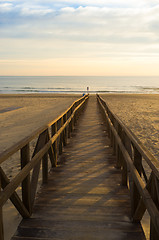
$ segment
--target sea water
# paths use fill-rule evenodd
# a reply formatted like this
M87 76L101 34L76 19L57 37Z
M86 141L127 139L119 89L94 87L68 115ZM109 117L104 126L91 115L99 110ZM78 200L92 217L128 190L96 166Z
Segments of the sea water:
M0 93L8 94L11 93L80 93L87 92L88 87L90 93L101 93L99 92L108 93L159 93L159 77L133 77L127 76L129 77L114 76L116 77L108 76L105 77L103 76L51 76L0 76Z

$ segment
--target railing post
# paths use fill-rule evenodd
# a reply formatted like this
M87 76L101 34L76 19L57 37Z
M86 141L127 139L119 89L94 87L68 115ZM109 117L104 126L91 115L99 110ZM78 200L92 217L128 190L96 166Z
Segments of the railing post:
M117 158L117 168L121 169L119 168L121 168L122 158L122 154L120 149L118 145L117 145L116 149L117 148L116 150L117 154L116 152ZM118 131L118 136L119 136L121 140L123 140L122 137L123 137L122 134L122 129L119 123L118 122L117 133Z
M134 182L132 176L130 172L130 170L128 170L128 175L127 173L128 178L129 182L128 180L130 192L131 209L131 217L133 214L134 210L132 209L134 209L133 205L134 207L133 199L134 195L133 197L133 190ZM125 133L124 134L125 135L124 137L125 141L124 139L124 145L128 153L131 158L131 160L133 155L132 152L132 146L131 141Z
M140 200L140 195L136 185L134 181L133 180L132 187L132 199L131 203L132 203L131 208L132 218L134 215ZM141 175L142 167L141 169L142 163L142 156L135 146L133 146L134 154L134 165L138 172L141 177Z
M69 122L67 129L68 134L68 138L70 138L70 137L71 133L70 135L71 129L71 122ZM70 114L68 115L70 118L71 114L71 108L68 113Z
M31 191L30 176L30 172L27 177L23 180L22 185L22 199L25 206L29 213L31 214ZM23 169L30 161L30 153L29 144L25 145L21 150L21 169Z
M159 200L157 194L158 196L157 192L159 188L158 180L156 178L154 174L152 174L151 189L151 196L157 208L159 209ZM153 223L152 219L150 219L150 240L158 240L159 238L159 236Z
M48 181L48 153L45 153L42 159L42 176L43 184L46 184Z
M134 165L136 168L140 176L141 176L142 170L142 156L135 146L134 147Z
M73 126L74 124L73 123L74 119L72 117L71 124L71 133L73 130ZM74 108L73 110L73 106L72 105L71 111L71 115L72 115Z
M3 240L4 240L4 235L3 222L3 217L2 206L0 206L0 239ZM0 193L2 188L1 187L1 174L0 177Z
M54 158L54 165L56 168L57 162L57 139L53 144ZM52 125L51 129L51 133L53 137L56 133L57 131L57 122L56 122Z
M74 127L77 121L77 110L74 115L73 121L73 125ZM74 106L74 110L76 107L77 106ZM79 110L79 109L78 108L78 110Z
M63 131L60 135L59 144L59 155L63 154L62 153L63 141ZM61 117L61 128L63 125L63 117Z
M67 143L67 134L66 127L63 132L63 143L65 147ZM67 120L67 112L63 117L63 125Z

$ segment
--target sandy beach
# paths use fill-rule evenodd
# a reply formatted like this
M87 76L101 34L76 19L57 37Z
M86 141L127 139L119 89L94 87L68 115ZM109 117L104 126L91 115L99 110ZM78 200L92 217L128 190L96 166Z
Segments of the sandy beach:
M1 131L0 138L0 153L4 151L11 146L29 135L43 125L44 125L51 121L57 117L63 112L78 98L83 95L75 95L64 94L66 95L58 94L40 94L42 95L36 94L29 94L27 95L0 95L0 127Z
M82 96L82 94L78 95L62 94L39 94L13 95L1 94L0 97L0 154L1 153L23 139L42 126L47 124L51 121L55 119L69 107L74 101ZM3 209L5 240L9 240L14 233L17 227L19 222L21 221L21 217L9 200L8 200ZM11 178L16 175L20 168L20 163L19 152L11 157L3 163L2 162L2 167L9 178ZM32 148L36 141L31 142Z
M155 94L100 94L103 98L109 105L112 110L130 129L141 141L158 160L159 158L159 95Z
M26 95L0 95L0 128L1 132L0 137L0 153L13 145L17 142L30 135L30 133L51 121L57 117L63 112L78 98L83 95L57 94L50 94L44 95L32 94ZM159 158L159 146L158 142L159 138L159 95L124 94L101 94L113 111L135 134L155 156L157 158ZM3 209L5 225L5 240L9 240L14 233L19 222L20 222L21 218L12 204L8 201ZM2 165L8 177L13 177L20 167L19 159L16 155L12 157ZM7 226L10 226L9 232Z

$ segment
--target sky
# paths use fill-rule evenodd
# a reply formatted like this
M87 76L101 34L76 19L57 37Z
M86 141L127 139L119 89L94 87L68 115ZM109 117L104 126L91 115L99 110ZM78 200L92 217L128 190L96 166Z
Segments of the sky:
M69 75L84 76L88 75L93 76L159 76L159 0L73 0L47 0L43 1L39 0L12 0L8 1L0 0L0 75L30 76L39 75L44 76Z

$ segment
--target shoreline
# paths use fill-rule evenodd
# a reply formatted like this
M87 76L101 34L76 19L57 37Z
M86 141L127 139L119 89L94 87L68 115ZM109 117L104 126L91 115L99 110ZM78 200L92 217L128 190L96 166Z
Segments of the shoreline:
M159 88L157 87L158 88L154 88L153 91L138 91L126 90L128 91L122 90L93 90L85 91L87 90L71 91L43 91L39 92L29 91L24 91L12 92L8 93L8 91L6 92L0 91L0 96L3 95L1 96L7 95L9 97L11 94L13 97L17 95L22 95L26 96L31 95L35 95L35 97L39 97L41 95L49 95L47 96L55 95L59 96L64 95L71 95L88 94L86 93L93 94L134 94L153 95L159 95Z

